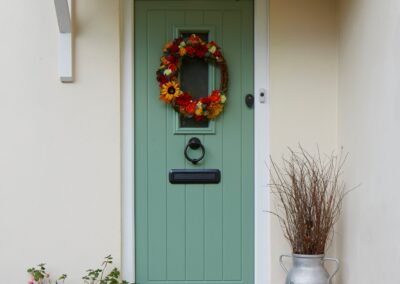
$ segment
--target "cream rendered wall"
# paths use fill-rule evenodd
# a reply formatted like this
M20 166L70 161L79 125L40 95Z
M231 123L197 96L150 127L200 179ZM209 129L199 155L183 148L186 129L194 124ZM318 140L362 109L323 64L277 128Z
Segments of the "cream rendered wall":
M358 283L398 283L398 271L400 260L400 212L399 208L400 200L399 182L400 170L399 164L400 154L400 1L396 0L377 1L373 0L341 0L340 7L339 122L339 141L351 154L346 173L347 184L355 185L362 183L360 187L349 195L345 202L344 213L340 228L339 252L343 263L341 276L343 284Z
M113 254L118 264L120 256L120 146L119 27L118 1L102 0L75 1L75 60L76 82L72 84L59 83L57 67L58 31L53 1L14 0L3 2L0 11L0 132L0 283L18 284L27 282L26 267L45 261L53 274L65 273L70 275L70 283L81 283L80 279L86 269L98 265L106 254Z
M313 152L318 144L322 152L329 152L337 148L337 109L338 55L337 16L337 1L333 0L270 0L270 59L271 111L270 115L271 123L270 143L272 158L279 159L283 153L287 153L287 146L296 147L299 142L306 148ZM272 218L272 283L284 283L284 274L279 265L278 259L280 254L291 252L282 234L276 218ZM334 251L330 254L335 255Z

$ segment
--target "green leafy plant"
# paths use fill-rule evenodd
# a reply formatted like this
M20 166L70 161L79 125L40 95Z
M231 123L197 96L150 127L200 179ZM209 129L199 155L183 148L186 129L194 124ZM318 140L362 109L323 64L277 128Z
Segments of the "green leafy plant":
M30 268L26 271L31 275L31 279L28 282L28 284L36 284L34 283L40 284L44 284L46 283L51 284L53 283L50 277L50 275L46 270L46 264L43 263L39 264L35 267ZM67 276L66 274L62 274L56 281L55 279L55 284L63 284Z
M94 269L89 269L87 270L87 274L83 277L81 278L83 279L85 284L133 284L124 280L120 280L120 272L117 268L113 268L110 272L107 272L107 270L108 266L112 264L112 259L113 259L111 255L109 255L105 257L103 262L100 268Z
M120 280L121 272L116 268L110 268L110 265L113 263L113 259L111 255L107 255L102 263L100 268L94 269L88 269L86 275L82 277L85 284L134 284L124 280ZM41 263L35 267L30 268L26 271L30 274L31 278L28 282L28 284L63 284L68 275L65 274L61 275L55 282L52 282L50 275L46 270L45 264Z

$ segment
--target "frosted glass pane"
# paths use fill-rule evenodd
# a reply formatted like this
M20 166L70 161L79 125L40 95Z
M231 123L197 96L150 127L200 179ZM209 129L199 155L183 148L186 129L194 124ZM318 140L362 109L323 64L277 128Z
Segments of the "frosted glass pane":
M186 59L182 62L180 74L180 82L183 90L188 91L194 98L198 99L202 97L208 97L208 64L202 60L197 58L192 59Z

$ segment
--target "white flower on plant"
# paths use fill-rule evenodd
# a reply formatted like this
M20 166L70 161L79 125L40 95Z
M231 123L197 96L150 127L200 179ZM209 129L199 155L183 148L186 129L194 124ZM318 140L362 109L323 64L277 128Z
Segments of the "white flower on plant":
M172 72L172 70L168 68L169 69L164 70L164 75L169 76Z

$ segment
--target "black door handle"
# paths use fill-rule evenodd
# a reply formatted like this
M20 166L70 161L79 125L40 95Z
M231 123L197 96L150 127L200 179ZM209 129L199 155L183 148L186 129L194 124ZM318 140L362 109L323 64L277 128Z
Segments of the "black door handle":
M195 165L203 159L205 155L205 149L200 140L196 137L192 137L188 142L188 143L185 148L184 154L186 159ZM201 156L198 158L193 158L189 157L188 152L189 148L193 150L196 150L200 148L202 153L201 152Z
M251 94L247 94L245 98L245 102L248 108L252 108L254 104L254 96Z

